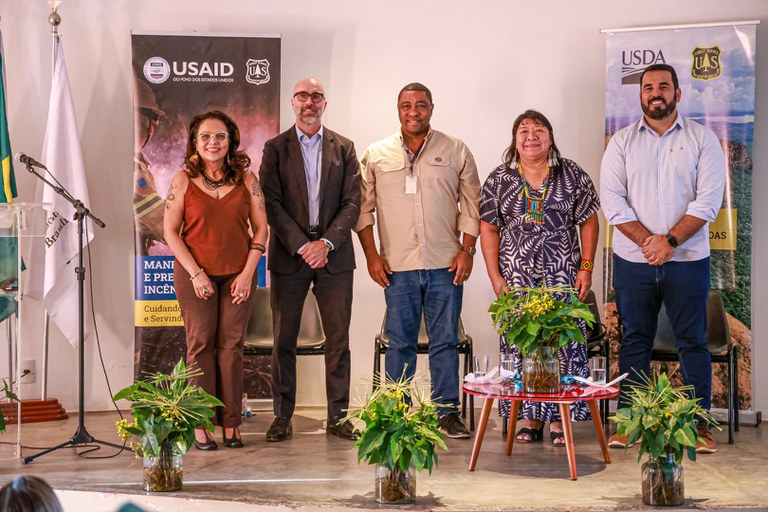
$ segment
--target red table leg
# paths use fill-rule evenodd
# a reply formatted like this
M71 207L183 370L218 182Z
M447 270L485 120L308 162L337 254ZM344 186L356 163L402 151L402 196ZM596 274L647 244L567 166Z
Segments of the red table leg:
M611 464L611 460L600 413L596 400L589 400L588 403L599 442L601 447L605 462Z
M492 407L494 399L486 397L483 402L482 410L480 420L476 431L475 438L470 459L469 471L474 471L485 432L488 420Z
M506 448L506 455L510 457L515 437L517 419L519 414L519 410L522 403L516 400L511 402L510 414L508 426Z
M572 429L569 404L567 403L559 403L558 405L560 412L563 428L565 443L566 448L571 480L576 480L577 476L575 456L575 452L573 444Z

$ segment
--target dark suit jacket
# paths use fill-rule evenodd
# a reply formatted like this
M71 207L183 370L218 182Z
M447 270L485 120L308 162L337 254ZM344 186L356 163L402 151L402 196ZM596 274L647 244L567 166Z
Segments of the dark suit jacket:
M308 193L302 154L295 125L266 143L259 173L264 194L270 233L268 260L268 268L272 271L286 274L296 272L303 262L301 255L297 254L298 249L310 240L308 233L309 222ZM333 273L355 269L354 249L350 234L359 217L361 188L359 166L353 142L324 127L323 131L322 164L319 197L319 237L328 239L335 248L328 255L327 270Z

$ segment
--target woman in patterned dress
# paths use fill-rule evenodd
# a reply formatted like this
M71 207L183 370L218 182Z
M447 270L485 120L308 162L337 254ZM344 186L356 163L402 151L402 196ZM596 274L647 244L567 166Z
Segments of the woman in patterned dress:
M591 179L575 162L561 157L555 143L551 124L545 116L535 110L527 110L514 121L512 145L504 153L504 163L491 172L484 184L481 201L481 246L489 277L496 295L511 286L568 285L576 289L580 300L584 300L591 287L593 266L599 231L598 217L599 200ZM516 433L516 440L522 443L542 441L544 422L550 422L550 440L554 446L564 447L562 427L556 403L522 402L520 414L522 428ZM572 343L559 351L561 373L587 377L587 352L584 344ZM572 421L588 420L589 412L585 402L571 405ZM501 351L514 352L518 371L522 363L515 347L509 347L501 337ZM501 416L509 417L509 402L500 402Z

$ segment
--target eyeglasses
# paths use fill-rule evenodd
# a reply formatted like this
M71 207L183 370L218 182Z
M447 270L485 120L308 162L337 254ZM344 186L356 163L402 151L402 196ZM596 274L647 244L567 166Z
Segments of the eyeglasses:
M294 93L294 98L296 98L301 102L305 102L310 97L313 103L321 103L324 99L324 94L317 92L313 93L309 93L304 91Z
M217 142L222 143L227 141L229 136L227 132L219 132L215 133L205 132L200 132L197 136L198 140L204 144L209 142L213 140Z

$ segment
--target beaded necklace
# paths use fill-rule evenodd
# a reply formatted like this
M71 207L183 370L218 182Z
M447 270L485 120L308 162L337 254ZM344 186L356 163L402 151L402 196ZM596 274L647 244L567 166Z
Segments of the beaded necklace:
M542 185L540 197L536 197L531 194L530 188L523 175L523 171L522 164L520 164L519 171L523 186L526 203L525 221L536 224L544 224L545 220L544 210L545 211L544 202L548 188L548 183L550 172L550 167L548 166L544 180Z

